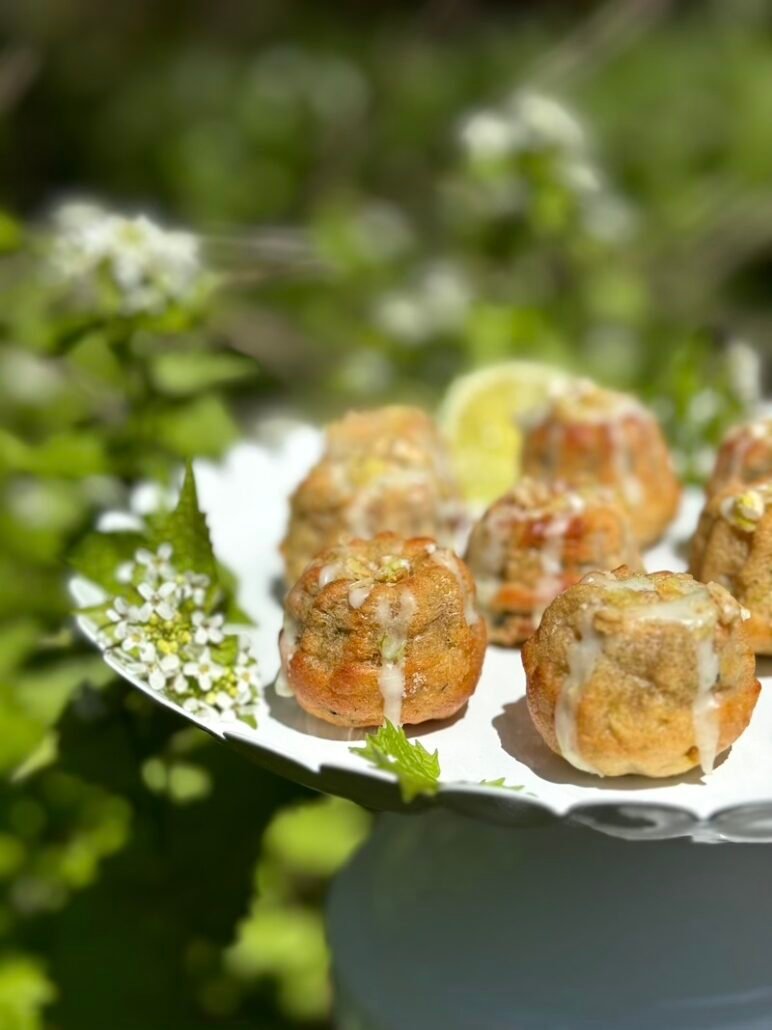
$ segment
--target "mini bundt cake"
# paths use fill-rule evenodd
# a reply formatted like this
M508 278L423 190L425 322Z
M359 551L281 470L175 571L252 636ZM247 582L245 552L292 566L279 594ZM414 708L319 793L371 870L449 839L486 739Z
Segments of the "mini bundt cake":
M750 613L747 628L751 643L757 653L772 654L772 479L749 486L736 481L708 499L700 519L692 545L690 570L696 578L705 582L714 581L726 588Z
M743 607L722 587L714 583L703 585L684 573L661 572L642 576L620 569L613 572L594 572L556 598L546 611L536 634L524 646L522 654L527 678L527 700L532 719L548 746L578 769L606 777L633 773L657 778L679 774L699 765L709 773L717 756L731 746L749 722L760 688L755 675L755 659L746 633Z
M406 537L427 535L451 545L462 519L461 501L444 444L432 419L418 408L393 406L364 412L351 412L327 429L325 453L292 495L289 525L282 547L288 582L294 582L311 559L324 548L350 537L370 537L381 531L391 531Z
M609 488L586 486L572 489L557 481L550 483L526 478L489 508L473 528L465 558L476 581L480 608L487 621L490 641L506 645L518 644L528 638L538 627L543 611L555 596L593 569L612 569L624 564L636 569L643 569L627 511Z
M426 537L406 540L388 532L367 540L354 540L324 551L305 570L286 599L284 627L280 636L281 671L276 691L293 694L303 709L327 722L350 727L374 726L388 720L396 725L450 717L466 703L479 680L486 646L486 628L476 609L474 581L462 560Z
M737 426L728 432L717 453L714 469L707 489L709 496L717 493L734 481L750 484L772 477L772 418L762 418L750 423Z
M542 418L527 430L523 451L523 473L542 479L556 479L573 484L588 480L612 487L617 490L627 506L637 540L643 547L653 543L660 537L676 513L680 496L680 487L663 434L654 416L633 397L604 389L586 380L578 380L559 390Z

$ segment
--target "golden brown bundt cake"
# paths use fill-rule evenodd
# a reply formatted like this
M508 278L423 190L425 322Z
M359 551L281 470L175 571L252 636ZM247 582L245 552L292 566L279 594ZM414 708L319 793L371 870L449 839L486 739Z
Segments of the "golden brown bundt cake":
M548 746L578 769L604 776L638 774L654 777L672 776L699 765L709 773L717 756L730 747L748 725L760 688L755 675L755 661L743 620L744 610L721 585L697 583L690 575L662 572L641 576L621 568L613 572L594 572L556 598L546 611L536 634L525 643L522 654L527 678L527 700L532 719Z
M286 599L284 627L280 637L281 671L277 691L293 693L304 710L326 721L343 726L362 727L378 725L386 719L395 724L415 723L452 716L465 704L478 683L486 646L486 628L476 609L474 581L462 560L428 538L405 540L388 532L369 540L354 540L324 551L306 569Z
M555 596L593 569L611 569L624 564L639 570L643 567L627 513L617 496L608 488L589 486L571 488L560 482L547 482L526 478L489 508L473 528L465 558L476 581L480 608L487 622L490 641L506 645L519 644L535 631L545 608Z
M749 486L736 481L708 499L700 519L692 544L690 570L697 579L707 582L714 581L726 588L750 613L746 628L752 645L757 653L772 654L772 480Z
M406 537L426 535L451 545L462 517L462 507L445 448L432 419L420 409L404 406L392 406L365 412L352 412L328 428L325 453L296 490L291 500L290 522L282 547L289 582L294 582L311 559L322 549L348 537L369 537L380 531L391 531Z
M717 453L714 469L707 489L709 496L717 493L734 481L751 484L772 477L772 418L763 418L752 422L734 427L726 435Z
M589 480L616 489L627 506L637 540L644 547L660 537L676 513L680 496L680 487L664 437L654 416L632 396L604 389L586 380L578 380L559 390L542 418L526 432L523 450L523 473L542 479L557 479L574 484Z

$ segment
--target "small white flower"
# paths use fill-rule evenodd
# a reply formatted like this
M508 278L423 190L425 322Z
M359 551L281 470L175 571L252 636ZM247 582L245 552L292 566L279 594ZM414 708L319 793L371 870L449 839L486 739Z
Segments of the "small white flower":
M138 591L150 607L152 613L156 614L162 619L167 621L173 618L177 610L178 594L178 588L176 582L166 581L157 586L142 582L138 587Z
M258 670L257 664L253 662L248 664L237 664L234 670L238 694L240 698L245 697L251 697L260 685Z
M149 671L148 680L150 686L155 690L161 691L166 685L167 681L178 674L181 663L178 655L174 654L166 654L159 660L152 664Z
M193 638L195 643L199 645L204 645L208 643L221 643L224 638L223 628L224 617L221 613L209 616L200 611L195 611L190 618L195 629Z
M189 688L189 685L186 677L183 672L178 672L171 681L170 688L173 692L181 695L187 692Z
M583 147L585 140L582 126L572 113L562 104L550 97L536 92L527 91L517 93L511 98L510 107L513 117L523 130L529 134L534 143L553 145L569 151L576 151Z
M495 160L506 156L515 149L520 140L517 124L511 119L493 110L479 110L469 115L462 124L459 133L460 141L472 160Z
M115 577L118 582L126 584L130 583L133 578L135 567L134 562L127 561L118 566L115 573Z
M173 551L172 546L164 542L155 553L143 548L138 550L135 555L136 562L145 568L145 578L149 581L168 580L173 577L174 571L170 561Z
M140 626L136 625L131 627L121 642L121 646L122 650L129 654L138 654L141 661L152 661L155 656L155 647L149 638L146 631Z
M210 649L206 646L197 659L186 662L183 667L183 672L188 676L196 680L203 691L209 691L214 683L220 680L226 671L224 667L218 664L211 655Z
M200 608L205 602L207 592L211 584L210 578L206 575L187 571L178 578L178 582L180 587L181 595L184 600L192 600L193 604Z
M215 703L221 710L226 711L234 707L234 699L225 691L221 690L217 692L215 699Z
M119 641L123 641L129 633L133 621L130 616L130 608L126 601L121 597L117 597L113 599L112 606L108 608L106 613L107 617L113 625L112 628L114 639Z
M118 290L120 308L125 314L159 313L171 303L193 300L201 285L202 271L197 240L192 234L166 230L144 215L128 217L107 211L93 204L71 203L62 206L54 215L55 232L50 255L52 269L60 278L92 293L98 298L100 294L100 280L106 275Z
M146 603L139 607L129 605L122 596L113 599L112 605L106 612L108 618L113 625L112 629L114 640L123 641L133 627L147 622L153 610Z

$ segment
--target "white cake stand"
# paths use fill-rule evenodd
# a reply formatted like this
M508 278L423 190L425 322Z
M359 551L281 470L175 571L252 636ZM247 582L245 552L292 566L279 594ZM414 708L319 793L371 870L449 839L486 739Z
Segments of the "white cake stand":
M342 1030L571 1030L587 1027L621 1030L772 1029L772 850L759 845L772 839L772 683L768 661L760 666L763 689L751 726L708 778L695 773L669 781L603 780L578 773L545 749L530 725L523 703L524 679L518 653L490 647L479 687L461 718L420 731L422 743L440 752L443 783L436 797L414 802L411 814L383 814L371 840L334 885L328 924L338 987L338 1024ZM288 494L319 452L319 434L306 427L284 427L256 443L240 444L220 465L198 464L199 491L219 557L239 573L241 603L259 622L253 638L263 671L270 682L279 666L276 639L281 616L277 547L286 523ZM199 724L275 772L329 793L349 797L377 811L404 810L395 781L350 753L351 736L312 719L267 686L256 727ZM648 569L684 568L683 543L693 530L700 499L689 495L672 536L646 558ZM129 674L130 682L189 721L197 720ZM91 603L99 594L81 579L71 585L78 602ZM524 789L518 793L481 785L479 780L501 778ZM80 619L82 632L94 638L95 627ZM140 491L137 507L149 501Z

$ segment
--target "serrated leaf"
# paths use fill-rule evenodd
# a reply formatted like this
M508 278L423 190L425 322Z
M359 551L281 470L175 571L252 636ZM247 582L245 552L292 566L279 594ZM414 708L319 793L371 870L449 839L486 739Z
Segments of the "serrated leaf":
M439 787L440 767L438 752L429 753L418 740L412 744L406 736L404 730L387 721L385 725L368 735L364 747L349 748L351 752L360 755L377 768L394 774L398 780L403 800L408 803L421 794L433 795Z
M160 445L182 458L193 458L197 456L218 456L238 438L238 429L222 400L215 395L204 395L186 403L173 406L156 413L142 424L141 431L156 446Z
M256 363L250 359L237 354L199 350L161 352L152 358L150 364L151 375L158 390L171 396L185 396L220 385L253 378L258 371Z
M132 531L110 532L111 533L94 532L83 538L69 554L69 563L73 568L87 578L108 590L122 593L126 586L115 579L115 574L119 566L132 558L137 548L142 547L145 541L143 534Z
M58 433L39 447L29 449L23 470L40 475L80 479L84 476L104 473L109 470L104 445L98 436L85 432Z
M524 785L514 785L506 783L505 777L501 777L493 780L481 780L480 785L497 788L508 790L515 792L519 792L524 789Z
M238 637L234 634L227 634L222 642L212 649L215 657L219 663L231 666L235 662L239 649L239 642Z
M188 460L176 508L172 512L154 520L150 532L151 545L156 546L168 542L173 546L173 565L181 571L190 571L207 575L215 584L218 580L218 569L205 516L199 506L196 482L192 464Z

